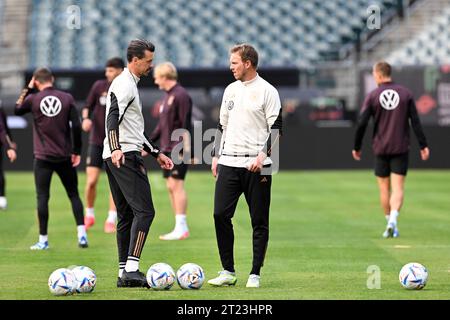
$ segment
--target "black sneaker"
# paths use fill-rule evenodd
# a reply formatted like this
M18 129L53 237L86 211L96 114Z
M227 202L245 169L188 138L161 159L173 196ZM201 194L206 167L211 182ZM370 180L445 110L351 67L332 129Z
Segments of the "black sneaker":
M124 269L121 279L121 283L122 281L124 287L143 287L150 288L150 287L147 282L146 276L141 272L139 270L132 272L126 272Z
M119 276L117 279L117 286L118 288L123 287L125 287L125 284Z

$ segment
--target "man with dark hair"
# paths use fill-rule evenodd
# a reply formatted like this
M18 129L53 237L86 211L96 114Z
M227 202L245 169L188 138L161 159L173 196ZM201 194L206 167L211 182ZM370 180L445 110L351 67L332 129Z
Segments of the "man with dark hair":
M11 134L9 128L7 124L7 117L2 106L0 100L0 210L5 210L7 207L7 200L5 194L5 177L3 167L3 154L2 156L3 149L6 149L6 153L11 162L14 162L17 156L16 153L16 144L12 141Z
M374 119L373 144L373 151L376 157L375 162L375 171L380 193L380 201L388 224L383 234L384 238L399 237L397 218L403 203L405 178L407 174L410 143L409 124L410 122L420 146L421 159L425 161L429 158L430 153L417 111L413 95L410 90L392 81L391 74L391 66L385 62L377 62L373 68L373 76L378 87L367 95L362 108L359 121L357 126L352 154L354 159L358 161L361 159L361 146L366 128L371 117Z
M148 66L148 61L142 59L147 56L148 51L153 54L155 50L155 46L150 42L146 40L142 39L133 39L129 44L127 50L127 59L128 63L132 62L134 57L140 61L135 62L139 65L138 68L143 70L143 75L147 76L149 72L150 72L152 68L151 61L150 62L150 66Z
M123 70L125 66L124 61L120 58L112 58L106 62L105 73L106 79L96 81L93 85L88 96L86 105L82 111L82 119L83 117L82 127L85 132L90 132L86 163L86 183L85 192L86 204L85 225L88 230L95 222L95 215L94 206L96 195L96 187L99 179L100 171L103 166L103 161L102 157L103 149L103 143L105 136L105 128L106 96L111 83ZM107 233L114 233L116 229L117 212L114 202L110 193L109 198L109 207L108 216L104 225L104 231Z
M141 153L142 149L154 156L162 169L171 169L173 164L146 135L144 131L144 119L137 84L141 76L147 76L151 70L155 47L151 43L145 40L134 40L129 43L127 53L128 65L121 74L114 79L109 89L106 104L105 135L103 154L103 158L106 162L106 170L112 195L117 208L118 221L117 228L117 238L119 261L119 277L117 281L117 287L148 287L145 275L139 271L139 261L155 212L153 205L149 182Z
M187 200L187 195L184 186L184 182L188 167L188 165L185 161L185 155L187 160L191 147L191 143L190 139L191 131L192 100L187 91L177 81L178 77L176 68L171 62L164 62L155 67L154 74L154 79L160 90L164 90L165 94L164 98L159 109L159 120L157 126L149 137L154 141L160 140L161 147L161 151L169 156L174 151L173 159L177 158L181 162L174 165L173 170L163 170L163 175L166 180L166 185L169 192L170 201L175 215L175 228L170 232L159 237L162 240L181 240L189 237L189 231L186 218ZM185 130L182 134L182 141L173 141L171 138L175 130ZM181 142L182 148L178 147Z
M21 95L16 103L15 114L22 115L31 112L34 120L33 134L34 154L34 172L37 196L39 227L39 241L29 249L33 250L44 250L49 248L47 231L48 227L48 203L50 195L50 185L53 172L57 173L64 186L71 203L77 226L79 248L88 248L87 236L84 224L83 205L79 196L77 174L75 167L80 164L81 140L81 126L78 112L73 97L68 93L58 90L53 87L54 78L50 70L46 68L40 68L35 71L27 88L23 90ZM30 94L35 87L39 92Z
M249 208L253 233L253 261L246 287L255 288L260 287L260 271L263 264L268 243L269 233L269 214L272 178L271 173L271 164L272 138L276 142L282 131L281 102L277 90L257 73L258 54L254 48L246 43L232 48L230 54L230 68L236 80L225 89L220 110L220 118L218 129L222 134L221 139L216 136L215 145L212 151L212 172L216 180L214 204L214 218L217 242L223 270L219 272L219 276L207 282L212 285L217 286L235 285L237 279L235 274L233 249L234 237L232 220L239 197L243 192Z

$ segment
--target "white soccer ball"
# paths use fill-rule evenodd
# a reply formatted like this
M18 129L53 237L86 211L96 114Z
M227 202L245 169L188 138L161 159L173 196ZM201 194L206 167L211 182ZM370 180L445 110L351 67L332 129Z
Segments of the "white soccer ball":
M73 274L75 275L76 283L76 292L79 293L89 293L93 291L96 285L97 278L96 277L95 273L91 268L84 266L77 266L72 269Z
M412 262L414 263L409 263L403 266L399 274L399 280L402 286L408 289L422 289L426 285L428 277L428 272L426 268L422 265L418 263Z
M52 294L56 296L69 295L73 293L76 287L76 281L75 276L71 270L66 268L59 268L52 273L48 279L48 283L49 289Z
M169 290L173 285L175 281L175 273L172 267L165 263L158 263L151 265L147 272L146 277L148 283L151 288L157 290Z
M177 281L182 289L200 289L202 286L205 279L205 275L203 269L199 265L192 263L186 263L178 269L177 274Z

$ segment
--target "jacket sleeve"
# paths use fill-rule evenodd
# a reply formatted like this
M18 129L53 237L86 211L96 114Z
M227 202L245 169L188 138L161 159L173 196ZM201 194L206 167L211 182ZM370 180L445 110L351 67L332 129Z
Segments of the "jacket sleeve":
M9 130L8 130L6 122L6 116L2 108L0 110L0 143L8 149L14 149L15 151L15 146L12 141L8 133Z
M120 143L119 128L119 122L120 116L124 114L125 109L133 102L134 98L130 96L128 88L120 86L120 82L113 87L114 83L113 83L109 91L107 99L108 99L107 104L109 104L108 112L106 118L106 134L108 141L111 153L116 150L121 149Z
M143 148L146 152L150 153L153 157L157 158L160 152L161 152L159 147L150 139L148 137L144 131L143 134L145 138Z
M73 98L71 98L70 109L70 117L72 132L73 145L73 149L72 153L77 155L81 155L82 141L82 135L80 118L79 113L76 106Z
M161 125L159 120L157 124L157 125L150 135L150 139L154 141L155 141L159 140L161 133Z
M413 130L419 143L420 149L424 149L428 146L426 138L424 133L422 127L421 123L413 97L411 95L408 106L408 111L411 124Z
M88 110L88 118L92 118L91 117L96 105L97 95L97 86L98 82L95 82L90 91L86 101L86 105L82 108Z
M7 116L3 108L0 108L0 111L3 124L5 131L5 139L4 143L2 140L3 145L6 145L8 149L16 149L16 144L14 143L12 135L7 123Z
M267 96L265 100L264 110L268 127L270 132L263 148L261 151L265 153L269 157L273 148L278 142L280 137L282 136L282 110L280 98L277 90L274 89L267 92ZM275 142L272 146L272 139Z
M362 108L360 113L356 128L354 143L354 150L357 151L361 150L362 143L365 132L370 119L373 113L373 109L370 102L371 101L371 97L372 96L368 95L365 100Z
M219 121L216 132L213 147L211 151L211 157L220 157L221 150L222 150L225 143L226 131L228 120L229 115L228 110L228 103L231 103L227 99L228 88L226 88L224 92L221 104L220 111Z
M21 93L21 94L16 102L14 113L16 115L23 115L27 113L32 111L32 99L33 97L32 90L28 88L24 88Z
M178 101L177 102L178 106L177 107L177 116L182 128L186 130L189 134L183 135L183 153L190 154L193 148L192 129L192 100L189 95L185 94L187 95L182 95L177 97Z

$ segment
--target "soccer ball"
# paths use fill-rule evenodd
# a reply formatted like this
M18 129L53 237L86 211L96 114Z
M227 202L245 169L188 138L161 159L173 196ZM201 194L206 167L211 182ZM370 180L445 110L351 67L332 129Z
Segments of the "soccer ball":
M94 272L91 268L84 266L77 266L72 269L73 274L75 275L76 283L76 292L79 293L89 293L93 291L96 285L97 278Z
M426 268L422 265L418 263L412 262L414 263L409 263L403 266L400 272L399 276L399 280L402 286L408 289L418 289L416 290L422 289L426 285L428 277L428 272Z
M203 269L199 265L192 263L186 263L178 269L177 274L177 281L182 289L200 289L205 279L205 275Z
M76 287L76 281L75 276L71 270L66 268L59 268L52 273L48 279L48 283L49 289L52 294L56 296L69 295L73 293Z
M165 263L156 263L151 266L148 270L146 275L147 281L150 287L156 290L169 290L173 285L175 281L175 273L172 267Z

